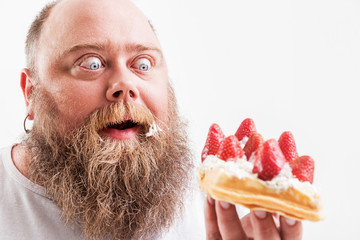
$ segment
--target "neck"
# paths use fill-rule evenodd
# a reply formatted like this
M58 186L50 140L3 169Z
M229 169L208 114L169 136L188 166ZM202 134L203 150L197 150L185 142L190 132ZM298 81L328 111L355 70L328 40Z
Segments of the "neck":
M12 149L11 155L12 159L12 160L15 166L25 177L29 178L28 165L29 161L28 156L26 152L26 148L22 145L20 144L16 144Z

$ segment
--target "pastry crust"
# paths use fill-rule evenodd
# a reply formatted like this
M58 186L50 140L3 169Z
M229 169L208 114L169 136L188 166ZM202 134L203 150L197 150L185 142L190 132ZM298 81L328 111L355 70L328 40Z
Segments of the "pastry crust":
M323 216L320 197L319 195L310 196L293 187L291 187L285 190L277 191L267 186L262 179L246 177L240 179L234 176L227 175L225 171L219 168L215 168L213 169L208 169L200 176L199 183L200 188L208 195L215 199L227 201L236 204L240 204L252 210L264 210L270 212L275 212L287 217L299 220L305 220L318 221L323 219Z

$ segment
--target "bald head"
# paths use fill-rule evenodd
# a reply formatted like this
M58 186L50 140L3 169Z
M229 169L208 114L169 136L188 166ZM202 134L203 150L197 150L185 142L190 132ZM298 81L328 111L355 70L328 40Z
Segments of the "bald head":
M137 7L129 0L108 0L99 5L99 1L93 0L57 0L44 7L35 19L29 29L26 40L26 54L27 66L34 75L36 75L38 71L37 58L41 57L38 54L45 42L46 43L55 43L57 41L64 41L60 37L66 37L73 34L77 34L76 31L87 32L90 36L93 30L92 28L86 28L86 23L91 24L91 19L99 19L106 20L104 16L108 16L110 20L115 15L120 16L132 22L134 19L141 20L146 27L155 35L155 30L149 21ZM115 21L112 21L115 28L119 23ZM78 28L74 28L74 26L81 26ZM122 34L126 35L125 30Z

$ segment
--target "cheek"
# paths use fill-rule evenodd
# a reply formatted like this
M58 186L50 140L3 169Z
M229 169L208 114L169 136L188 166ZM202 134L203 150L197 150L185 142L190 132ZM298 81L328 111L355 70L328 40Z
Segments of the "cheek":
M162 121L166 123L168 122L168 99L169 95L168 93L167 84L163 84L160 86L155 86L144 89L142 96L144 102L147 107L152 111L154 115Z
M84 86L72 84L72 87L65 87L57 91L56 95L56 99L60 116L63 121L69 124L77 125L83 122L89 114L99 107L101 99L103 98L103 93L97 88L89 86L84 87Z

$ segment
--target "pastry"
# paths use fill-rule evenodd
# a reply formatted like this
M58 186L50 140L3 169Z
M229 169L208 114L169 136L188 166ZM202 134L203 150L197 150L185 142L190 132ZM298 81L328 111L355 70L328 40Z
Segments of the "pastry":
M252 119L245 119L241 124L235 135L225 136L218 125L214 124L210 127L208 136L202 154L202 163L197 169L199 186L205 193L215 199L227 201L236 204L240 204L252 210L263 210L299 220L305 220L318 221L323 219L322 205L319 192L313 184L314 160L309 156L299 156L297 152L295 142L291 132L284 132L278 140L272 139L264 141L262 137L256 130L255 125Z

